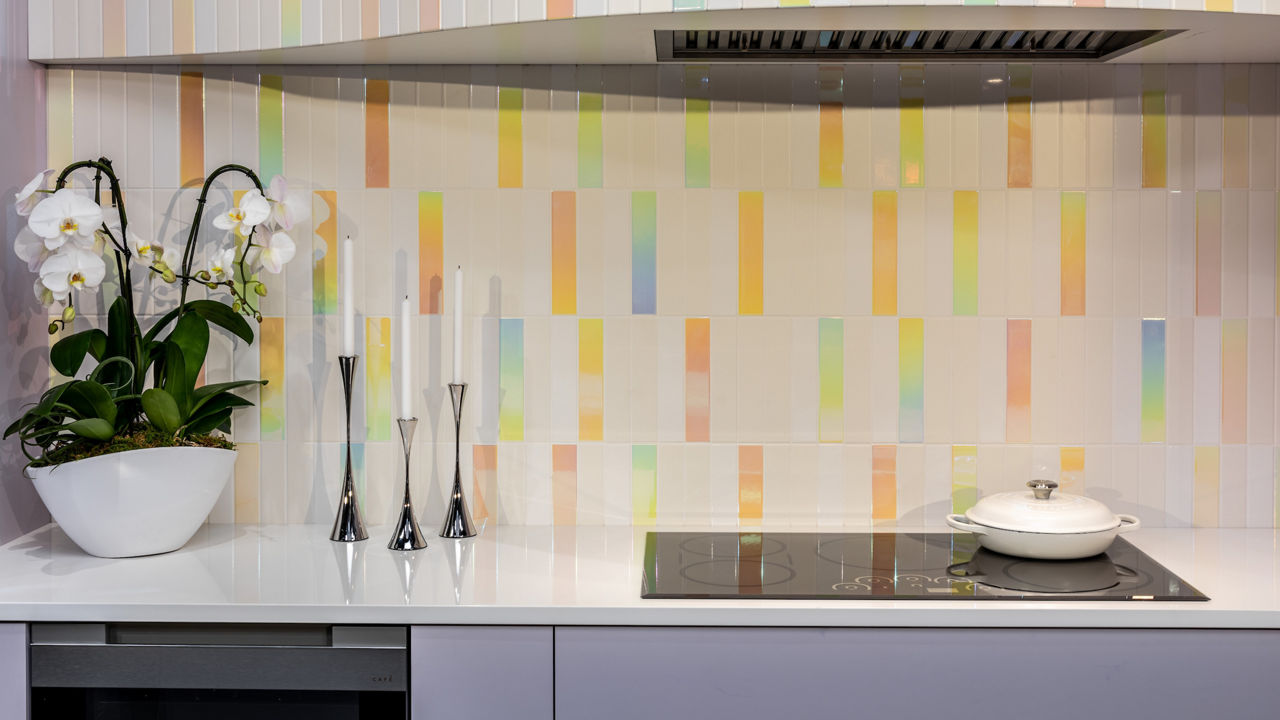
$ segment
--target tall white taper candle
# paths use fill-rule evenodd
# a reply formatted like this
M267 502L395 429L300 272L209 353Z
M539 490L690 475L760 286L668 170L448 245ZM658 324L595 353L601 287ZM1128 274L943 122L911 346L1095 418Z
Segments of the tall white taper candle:
M462 309L463 287L463 275L462 268L458 266L455 273L454 291L453 326L453 366L452 381L456 384L461 383L462 349L462 330L463 318Z
M342 290L342 302L343 316L342 320L343 340L343 356L355 356L355 293L354 270L354 249L352 240L349 235L343 242L342 250L341 267L343 281Z
M412 410L411 383L411 340L410 317L410 299L406 295L401 304L400 313L400 326L401 384L400 413L399 418L410 418L414 417Z

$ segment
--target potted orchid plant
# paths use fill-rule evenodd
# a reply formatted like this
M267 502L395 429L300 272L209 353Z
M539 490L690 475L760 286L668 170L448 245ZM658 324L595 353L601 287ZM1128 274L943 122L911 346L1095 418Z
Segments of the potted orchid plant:
M253 379L202 385L200 379L214 325L250 344L255 337L248 319L262 321L258 301L268 293L259 273L279 273L296 251L288 230L310 210L305 194L291 192L282 178L276 177L267 189L249 168L227 164L212 172L204 182L185 244L176 248L138 237L129 227L122 190L108 158L71 163L48 187L53 171L41 172L16 195L16 210L28 222L14 240L15 252L35 275L34 295L51 312L50 334L65 333L50 349L51 366L70 380L53 386L5 430L4 437L17 436L29 461L27 472L53 517L74 541L92 555L120 557L168 552L184 545L204 521L231 475L236 452L227 437L233 410L253 404L233 391L265 382ZM207 198L215 178L233 172L246 176L254 186L211 222L225 234L199 264L196 253ZM177 306L143 329L135 309L134 269L179 288ZM78 294L98 289L108 276L108 258L113 262L118 291L107 312L105 328L75 329ZM76 171L92 172L92 193L67 187L68 178ZM187 298L192 284L207 287L207 298Z

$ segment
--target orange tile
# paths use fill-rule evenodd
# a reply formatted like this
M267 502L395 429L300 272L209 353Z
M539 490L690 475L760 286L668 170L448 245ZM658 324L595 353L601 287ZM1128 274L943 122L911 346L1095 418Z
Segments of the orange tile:
M180 74L179 87L180 159L180 183L184 186L200 186L204 179L204 86L202 72L184 72Z
M574 17L574 0L546 0L546 16L548 20L570 18Z
M1029 66L1021 65L1009 65L1009 92L1007 100L1008 148L1007 185L1012 188L1031 188L1032 174L1031 105L1031 70Z
M738 471L739 475L738 512L739 522L759 521L763 516L763 447L759 445L744 445L739 447Z
M687 318L685 322L686 329L685 416L686 442L709 442L710 382L710 326L708 318Z
M126 55L126 43L125 0L103 0L102 7L102 24L103 54L107 57L120 57Z
M873 244L872 273L872 307L874 315L895 315L897 311L897 285L898 273L897 254L898 204L896 191L875 191L873 195L872 240Z
M491 517L487 504L490 499L496 499L497 475L497 464L496 445L473 445L473 483L472 494L469 500L473 519L478 523Z
M1248 319L1233 318L1222 320L1221 375L1221 442L1225 444L1242 444L1246 442L1248 391Z
M897 518L896 458L896 445L874 445L872 449L872 520L893 520Z
M365 39L371 38L375 38L379 36L379 17L380 13L379 0L361 0L361 37ZM393 3L396 0L386 0Z
M551 197L551 269L552 313L573 315L577 312L576 299L576 262L577 258L576 239L576 193L572 191L555 191Z
M420 0L419 7L419 30L424 31L436 30L440 28L440 0Z
M174 55L190 54L194 52L194 0L173 0L172 9L172 47Z
M366 79L365 111L366 187L375 188L389 188L389 82L384 79Z
M1031 433L1030 421L1031 415L1031 321L1027 319L1008 319L1007 324L1007 347L1006 442L1029 442Z
M738 259L739 265L739 314L748 315L760 315L763 310L763 244L764 202L763 193L758 191L741 191L739 195L739 213L738 223L739 245Z
M553 497L553 521L555 525L576 525L577 490L577 472L576 444L553 445L552 489Z

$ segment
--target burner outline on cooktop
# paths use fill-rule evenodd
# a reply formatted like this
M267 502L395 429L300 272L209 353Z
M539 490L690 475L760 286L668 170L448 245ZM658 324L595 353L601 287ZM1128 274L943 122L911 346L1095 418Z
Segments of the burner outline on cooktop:
M760 533L738 533L734 534L710 533L685 539L679 543L680 549L693 555L712 558L729 557L728 554L718 556L708 548L697 547L697 543L707 542L710 544L716 541L729 542L730 538L736 538L737 543L730 543L736 550L730 554L736 557L744 555L741 551L744 536L753 536L760 537L760 553L747 553L746 557L766 557L787 551L786 545L780 541Z
M749 568L761 567L762 573L767 572L767 568L774 568L786 572L786 577L767 581L761 576L758 582L750 582L743 583L741 579L737 579L737 571L741 566L737 560L729 558L702 561L685 565L679 569L679 573L682 578L691 582L716 587L730 587L734 588L749 587L768 587L789 582L796 577L796 571L789 566L774 562L764 561L757 564L753 562L745 566ZM724 568L733 567L735 578L733 583L719 582L690 576L688 573L696 568L704 568L708 566L715 568Z

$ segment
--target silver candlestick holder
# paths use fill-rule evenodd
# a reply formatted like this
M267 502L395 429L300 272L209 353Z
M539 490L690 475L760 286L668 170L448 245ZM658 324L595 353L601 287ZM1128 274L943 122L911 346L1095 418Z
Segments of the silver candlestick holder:
M454 539L472 537L477 535L467 507L461 481L460 458L460 426L467 383L449 383L449 388L455 423L455 470L453 484L450 494L443 524L440 533L441 537Z
M401 435L404 454L404 489L401 512L387 548L404 552L427 548L427 542L416 520L411 498L410 481L410 458L412 442L417 423L417 418L399 418L397 421Z
M346 421L346 454L344 478L338 503L338 510L331 533L330 540L337 542L353 542L365 540L368 536L360 512L353 478L351 444L351 408L354 376L359 356L351 356L341 355L339 361L344 394Z

